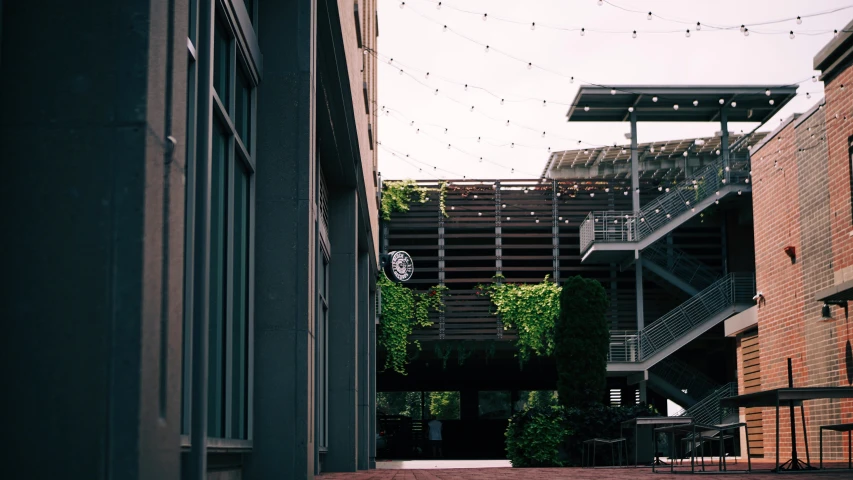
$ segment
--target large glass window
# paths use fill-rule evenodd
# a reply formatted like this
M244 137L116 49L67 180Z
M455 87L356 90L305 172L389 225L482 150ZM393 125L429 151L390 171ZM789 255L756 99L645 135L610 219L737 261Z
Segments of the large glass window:
M233 12L232 3L239 0L190 0L190 24L188 40L187 184L187 271L196 273L185 296L183 403L182 434L190 434L192 355L192 329L204 324L193 319L206 320L208 330L207 381L207 432L209 437L236 440L251 440L252 318L252 297L254 182L255 165L252 138L255 126L257 68L239 52L248 51L233 32L240 20ZM214 11L212 41L205 40L202 15ZM205 53L212 56L213 76L197 69L197 61ZM197 152L205 152L207 138L210 142L209 158L200 158ZM199 95L205 84L211 86L209 99ZM207 298L207 308L193 304L202 298ZM212 105L213 119L206 117L206 108ZM207 271L208 279L197 278L200 272ZM198 317L203 310L208 312L207 318ZM209 262L207 270L199 267ZM253 28L242 24L241 29Z
M376 414L382 416L399 416L408 417L414 420L419 420L423 419L423 412L424 406L422 392L419 391L415 392L376 392Z
M541 391L518 391L518 398L513 406L513 412L520 412L532 408L543 408L558 405L558 400L557 391L545 390Z
M319 302L317 318L317 397L317 434L318 446L324 449L328 447L328 305L328 278L329 262L325 249L320 249L320 260L318 264L317 287L319 295Z

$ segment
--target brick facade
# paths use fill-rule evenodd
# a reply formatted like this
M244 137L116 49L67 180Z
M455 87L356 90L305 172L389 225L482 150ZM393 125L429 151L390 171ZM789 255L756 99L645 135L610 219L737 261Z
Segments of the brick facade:
M851 185L849 147L853 121L844 119L853 112L853 95L839 87L843 82L853 83L853 68L848 67L825 84L826 99L820 101L805 115L791 118L770 135L752 154L756 271L757 290L763 293L767 302L758 311L758 326L760 342L761 390L787 387L787 358L792 358L794 387L849 385L845 353L846 344L851 338L850 325L841 308L832 307L833 319L823 319L821 313L822 303L815 299L816 293L853 277L853 209L851 205ZM816 457L820 425L853 422L853 400L836 401L820 400L805 403L810 453ZM775 457L775 409L764 409L763 418L765 459ZM838 433L824 438L824 458L841 459L847 457L847 442ZM780 461L789 460L791 453L790 428L787 409L780 412ZM797 437L799 454L804 459L805 445L798 413ZM796 260L794 264L784 250L787 246L795 248ZM743 375L739 373L740 390L743 391Z

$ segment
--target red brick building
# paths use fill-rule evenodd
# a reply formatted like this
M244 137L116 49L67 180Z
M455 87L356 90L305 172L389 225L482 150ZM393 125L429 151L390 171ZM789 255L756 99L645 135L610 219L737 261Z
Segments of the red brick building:
M757 290L764 296L755 316L756 323L750 326L741 325L737 330L739 387L740 393L786 387L788 383L787 359L792 358L794 386L850 386L853 382L853 325L840 304L853 297L853 169L853 146L853 39L853 21L815 56L814 65L825 85L825 96L806 112L789 118L752 149L752 169L756 275ZM853 400L817 400L805 403L811 458L817 457L820 425L853 422ZM775 456L775 409L756 410L744 412L752 430L749 441L753 455ZM847 459L847 435L827 432L824 441L824 458ZM786 411L780 425L780 461L791 458L790 424ZM797 424L798 449L802 458L805 449L802 425Z

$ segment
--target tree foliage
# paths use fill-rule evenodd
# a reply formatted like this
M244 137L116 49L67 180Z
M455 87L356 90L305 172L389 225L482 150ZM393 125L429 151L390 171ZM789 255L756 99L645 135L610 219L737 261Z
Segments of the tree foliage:
M424 204L427 200L427 189L418 185L416 181L412 180L402 180L404 181L383 182L383 189L380 208L381 210L381 217L385 220L390 220L392 212L408 212L410 203L414 200Z
M605 319L605 314L608 304L605 290L598 281L575 276L570 278L563 284L560 300L560 314L555 326L555 340L554 353L558 375L557 386L560 403L567 407L586 407L599 402L603 398L606 388L606 365L609 346L609 329Z
M435 415L438 420L454 419L460 419L460 392L456 391L445 391L443 392L427 392L428 398L425 400L429 407L429 415Z

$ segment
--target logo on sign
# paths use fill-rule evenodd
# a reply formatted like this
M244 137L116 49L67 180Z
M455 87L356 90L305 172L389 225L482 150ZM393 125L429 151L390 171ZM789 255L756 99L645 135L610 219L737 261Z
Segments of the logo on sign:
M396 251L390 253L390 260L389 265L393 275L397 281L402 282L410 280L413 274L413 261L410 255L404 251Z

